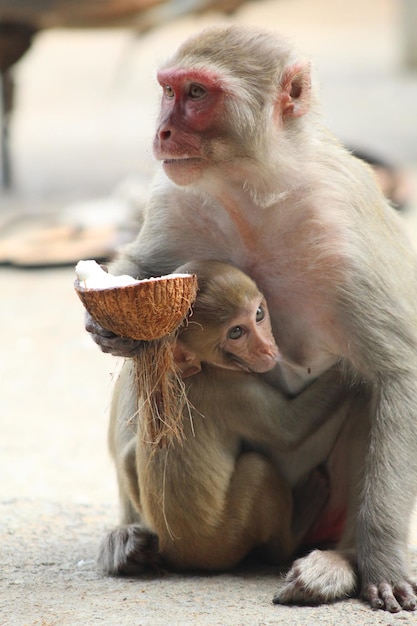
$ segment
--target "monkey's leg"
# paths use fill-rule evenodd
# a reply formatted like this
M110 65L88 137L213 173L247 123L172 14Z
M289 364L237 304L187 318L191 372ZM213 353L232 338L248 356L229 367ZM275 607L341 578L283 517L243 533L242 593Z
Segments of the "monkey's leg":
M349 502L344 532L336 550L314 550L307 555L295 561L286 576L284 585L274 597L273 602L277 604L320 604L353 595L357 592L356 535L356 516L360 493L362 489L363 467L366 452L369 427L366 404L360 404L362 398L359 398L344 426L329 459L327 466L330 477L330 486L331 492L329 502L318 522L324 522L325 529L329 521Z
M136 463L136 437L132 437L131 441L127 444L121 452L116 462L116 467L119 490L120 518L121 524L125 525L135 523L140 520L141 507L139 485Z
M139 495L138 485L133 483L130 487L123 476L118 475L119 485L119 496L121 519L121 525L110 531L103 539L100 544L97 561L102 572L109 575L137 575L149 570L154 570L159 563L159 544L157 535L142 522L140 510L137 506Z
M101 542L98 554L98 564L103 573L111 575L130 575L139 574L151 569L155 569L159 561L158 542L158 536L142 523L141 516L140 496L136 466L136 438L133 437L116 459L117 476L119 488L120 518L121 525L108 533Z
M195 528L195 536L184 536L181 540L163 539L160 533L161 554L172 566L181 568L214 569L229 569L235 566L250 553L255 550L270 562L284 563L294 552L299 539L312 522L327 497L327 486L320 480L314 481L317 493L309 500L310 513L305 516L305 526L294 533L292 528L293 498L290 488L271 463L257 453L249 452L238 457L227 491L223 509L220 513L219 521L215 526Z

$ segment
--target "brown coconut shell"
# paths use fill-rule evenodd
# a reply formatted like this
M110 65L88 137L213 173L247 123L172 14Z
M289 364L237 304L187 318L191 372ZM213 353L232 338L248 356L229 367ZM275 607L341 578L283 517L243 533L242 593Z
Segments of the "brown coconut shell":
M104 288L85 288L77 278L74 284L75 289L83 304L94 319L102 326L120 336L138 340L151 341L169 335L175 331L187 315L192 304L196 300L197 288L197 277L193 275L177 275L173 274L165 277L148 279L128 286Z

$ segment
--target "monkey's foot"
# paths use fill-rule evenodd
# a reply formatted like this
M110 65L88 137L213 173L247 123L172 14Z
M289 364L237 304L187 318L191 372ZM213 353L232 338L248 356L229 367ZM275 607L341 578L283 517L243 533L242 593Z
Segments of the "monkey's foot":
M135 575L143 573L147 571L156 569L159 557L158 550L158 536L140 524L133 524L131 525L118 527L109 533L102 541L99 548L98 560L98 564L103 573L114 576L121 575Z
M273 598L273 604L317 604L326 603L352 595L355 591L356 585L356 575L350 562L341 554L335 551L315 550L306 556L295 561L285 578L285 583L283 587Z
M413 611L417 609L417 582L400 581L393 585L383 582L378 585L370 583L365 586L361 594L365 599L369 600L370 604L373 609L382 609L394 613L404 610Z

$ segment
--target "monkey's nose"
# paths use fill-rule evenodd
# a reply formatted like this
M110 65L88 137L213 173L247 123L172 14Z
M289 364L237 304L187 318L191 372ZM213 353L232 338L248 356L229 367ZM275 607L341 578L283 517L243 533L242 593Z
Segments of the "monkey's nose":
M267 344L262 348L260 349L261 353L272 358L275 358L278 354L278 349L274 342L273 343Z
M162 141L168 140L171 136L171 131L169 130L163 130L159 131L159 139Z

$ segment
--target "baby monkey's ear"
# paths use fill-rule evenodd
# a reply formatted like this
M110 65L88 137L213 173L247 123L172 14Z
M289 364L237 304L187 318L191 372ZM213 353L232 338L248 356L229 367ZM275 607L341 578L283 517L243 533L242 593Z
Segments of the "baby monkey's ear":
M176 345L174 349L174 361L176 365L180 371L182 378L187 378L201 371L201 362L192 351L188 348L178 339Z

